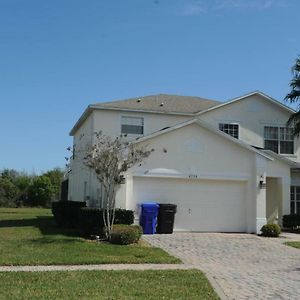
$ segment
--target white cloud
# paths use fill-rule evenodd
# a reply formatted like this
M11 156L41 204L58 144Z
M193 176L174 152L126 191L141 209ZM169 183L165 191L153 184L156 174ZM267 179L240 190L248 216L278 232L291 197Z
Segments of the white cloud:
M261 11L270 9L278 7L285 7L289 4L284 0L207 0L187 1L185 0L185 4L182 7L181 11L181 15L186 16L193 16L214 11L218 12L226 10L229 11L238 10Z
M183 7L182 15L187 16L200 15L198 14L206 13L207 11L207 5L202 1L194 1L196 2L189 3Z
M274 7L281 7L286 6L287 2L280 0L216 0L218 1L213 1L212 9L220 10L225 9L256 10L266 10L270 9Z

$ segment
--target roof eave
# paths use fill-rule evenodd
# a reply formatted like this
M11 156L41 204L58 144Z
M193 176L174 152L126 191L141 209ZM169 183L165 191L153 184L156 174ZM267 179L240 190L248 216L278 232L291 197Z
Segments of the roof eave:
M91 109L100 110L110 110L117 111L136 112L148 113L161 114L175 115L190 116L196 116L194 115L198 112L189 113L179 112L171 112L163 111L149 110L137 109L123 108L111 107L107 107L96 105L91 105L89 106Z
M88 117L92 111L90 104L85 110L78 120L77 121L69 133L69 136L74 136L75 133L81 125Z

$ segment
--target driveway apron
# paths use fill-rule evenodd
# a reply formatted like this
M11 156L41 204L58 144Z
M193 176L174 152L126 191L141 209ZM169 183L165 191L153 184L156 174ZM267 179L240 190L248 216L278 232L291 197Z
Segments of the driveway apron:
M212 283L219 291L221 298L230 299L300 299L300 250L284 245L283 242L300 237L295 235L286 236L278 239L270 238L263 238L255 235L245 234L205 233L175 233L170 235L146 235L142 237L153 245L162 248L171 254L180 258L183 262L201 270L206 274Z

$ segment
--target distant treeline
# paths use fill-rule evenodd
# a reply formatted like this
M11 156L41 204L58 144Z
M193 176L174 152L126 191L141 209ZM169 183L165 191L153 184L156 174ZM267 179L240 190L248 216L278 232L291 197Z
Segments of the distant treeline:
M64 171L59 168L54 168L54 169L46 172L39 176L17 171L13 169L3 169L0 173L0 207L10 207L31 206L50 207L53 200L59 200L61 183L63 181Z

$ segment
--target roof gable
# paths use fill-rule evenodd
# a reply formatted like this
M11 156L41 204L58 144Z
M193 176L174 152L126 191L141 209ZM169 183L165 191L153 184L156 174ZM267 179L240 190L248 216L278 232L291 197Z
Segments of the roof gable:
M207 112L224 107L225 106L244 100L250 97L251 96L258 95L270 103L271 103L279 107L292 114L293 113L295 113L295 110L284 104L265 94L259 91L255 91L242 96L241 96L215 106L207 109L203 111L197 113L197 115L205 114Z
M220 130L216 129L212 126L202 120L197 119L193 119L176 125L172 127L156 132L138 139L133 142L133 144L135 144L143 142L161 135L166 134L170 132L178 129L192 124L196 124L219 136L220 136L234 143L243 148L260 155L270 160L273 160L273 158L259 150L256 149L247 144L242 141L235 138L225 133Z

